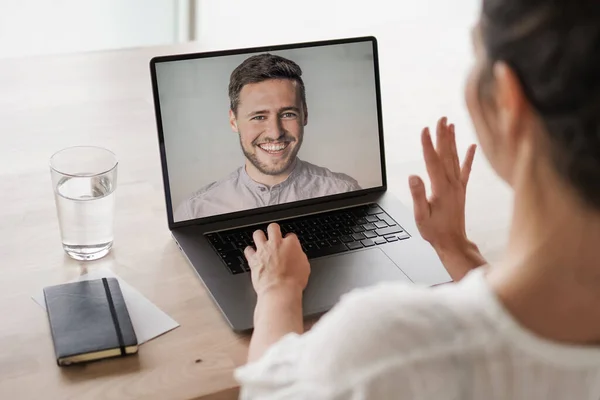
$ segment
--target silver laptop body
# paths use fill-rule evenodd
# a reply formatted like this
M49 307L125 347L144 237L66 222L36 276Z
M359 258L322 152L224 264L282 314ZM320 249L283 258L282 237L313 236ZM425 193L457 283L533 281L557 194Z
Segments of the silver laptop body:
M265 227L270 222L275 221L290 231L302 230L303 245L310 252L311 276L304 294L304 315L311 316L327 312L345 292L387 281L397 281L429 286L452 281L431 246L420 237L411 212L387 190L377 46L374 36L213 52L155 57L150 63L169 229L176 242L233 330L243 332L253 328L253 315L256 299L247 266L224 254L232 254L232 247L250 244L246 231ZM318 102L324 96L335 96L334 88L321 95L317 92L333 81L349 82L353 79L372 82L372 87L365 99L354 97L369 102L373 121L370 132L353 135L351 126L363 123L349 121L355 114L364 112L365 106L353 111L352 89L367 85L346 83L340 90L340 124L347 123L349 149L376 146L372 160L364 162L361 151L345 155L349 160L363 160L365 167L357 168L360 161L335 164L364 177L361 182L376 182L358 190L254 208L238 209L224 213L177 220L175 197L182 199L197 188L188 184L192 176L203 182L224 182L222 186L238 184L241 178L235 175L236 181L227 181L229 171L200 166L203 158L214 156L208 145L193 145L191 141L208 131L204 143L212 143L224 136L212 132L222 127L202 129L204 122L219 124L219 120L210 109L212 101L202 102L205 97L213 99L223 108L223 130L229 129L226 77L231 77L232 70L240 61L258 54L278 54L295 57L304 71L308 108L307 132L314 120L327 126L328 120L319 113L335 116L337 112ZM187 210L203 209L202 201L215 202L209 195L216 183L207 185L187 200ZM306 133L299 158L311 157L324 163L330 162L326 157L318 158L318 145L310 142L316 134ZM223 92L203 93L204 88L213 91L210 81L223 80ZM186 137L185 121L193 120L206 106L206 117L198 116ZM208 67L216 69L214 75L192 71L205 71ZM188 100L197 101L198 107L186 106ZM215 164L228 162L222 157L214 159ZM332 135L342 135L329 129L321 129ZM340 73L327 73L328 65ZM189 147L198 148L195 158ZM343 251L327 254L331 248ZM371 167L376 173L364 173Z

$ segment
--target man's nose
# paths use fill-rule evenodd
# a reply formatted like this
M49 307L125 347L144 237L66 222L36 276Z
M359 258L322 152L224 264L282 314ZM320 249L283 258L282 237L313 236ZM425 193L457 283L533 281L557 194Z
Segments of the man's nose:
M271 139L274 140L278 139L280 137L284 134L283 127L279 118L269 118L265 131L266 136Z

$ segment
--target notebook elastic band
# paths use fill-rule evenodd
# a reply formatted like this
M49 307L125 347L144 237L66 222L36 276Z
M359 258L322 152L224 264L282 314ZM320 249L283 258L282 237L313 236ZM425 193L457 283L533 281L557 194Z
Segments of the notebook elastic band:
M113 322L117 336L120 348L121 356L126 354L125 350L125 346L121 330L113 300L111 292L106 278L102 278L102 280L105 290Z

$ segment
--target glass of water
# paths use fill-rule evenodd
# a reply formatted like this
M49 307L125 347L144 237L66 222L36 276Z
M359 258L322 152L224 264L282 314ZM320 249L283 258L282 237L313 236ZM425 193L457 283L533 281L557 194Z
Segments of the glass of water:
M50 160L50 167L60 228L63 247L66 253L75 260L96 260L108 254L113 244L113 228L118 159L111 151L99 147L85 146L77 146L64 149L54 154Z

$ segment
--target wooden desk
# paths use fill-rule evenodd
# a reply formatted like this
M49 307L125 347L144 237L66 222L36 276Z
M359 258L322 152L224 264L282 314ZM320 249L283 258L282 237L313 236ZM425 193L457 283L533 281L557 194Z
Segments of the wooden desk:
M114 399L183 399L194 398L227 399L237 397L236 384L232 376L233 369L245 362L249 338L236 336L226 324L201 283L195 276L171 238L167 226L148 66L150 57L161 54L198 51L195 45L0 61L0 255L0 399L73 398ZM90 269L108 266L182 325L175 330L142 345L137 356L66 368L56 367L46 314L29 297L45 286L65 282ZM78 144L100 145L112 149L120 159L114 248L110 255L96 262L82 263L70 259L62 251L47 160L57 149ZM485 254L494 260L503 246L510 200L508 193L479 158L476 164L469 196L469 226L472 237L481 244ZM405 178L412 172L423 172L419 148L403 149L402 158L390 147L389 154L389 165L390 186L406 204L411 204Z

